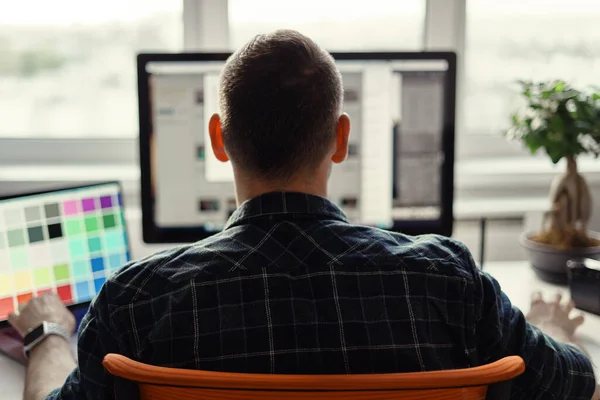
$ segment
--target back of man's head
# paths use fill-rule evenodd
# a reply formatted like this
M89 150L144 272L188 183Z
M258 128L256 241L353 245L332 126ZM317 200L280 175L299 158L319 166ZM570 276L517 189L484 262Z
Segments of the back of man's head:
M220 101L223 142L228 155L232 162L257 178L267 180L286 180L299 171L309 171L318 167L332 148L336 135L336 125L340 115L343 96L341 77L332 57L309 38L293 30L280 30L273 33L257 36L230 57L222 73L220 83Z

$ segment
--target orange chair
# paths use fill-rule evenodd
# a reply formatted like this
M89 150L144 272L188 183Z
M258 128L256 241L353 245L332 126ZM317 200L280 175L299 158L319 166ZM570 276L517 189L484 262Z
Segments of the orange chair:
M418 399L441 400L474 400L506 397L511 389L505 384L525 370L524 361L519 356L510 356L490 364L473 368L441 371L405 373L345 375L280 375L216 372L158 367L137 362L117 354L107 354L102 363L108 372L115 376L115 395L117 399L139 398L143 400L173 399L234 400L284 399L289 400L309 399L313 400L334 399L357 400L414 400Z

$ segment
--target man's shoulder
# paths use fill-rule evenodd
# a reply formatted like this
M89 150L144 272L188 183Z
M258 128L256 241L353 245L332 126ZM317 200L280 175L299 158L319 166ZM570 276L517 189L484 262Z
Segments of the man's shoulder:
M230 264L243 252L244 246L230 239L236 235L234 228L226 232L224 231L192 244L182 245L157 252L153 254L127 264L113 274L107 281L107 285L113 289L111 295L116 303L129 302L164 295L185 286L190 280L204 275L207 279L217 271L221 271L224 264Z
M107 293L113 304L117 304L121 303L126 304L134 300L159 295L162 290L166 289L173 280L177 278L177 272L184 269L194 245L184 245L175 247L152 254L138 260L132 261L125 265L110 276L106 283L106 289L111 293ZM157 288L163 289L157 291Z
M351 225L348 235L349 243L369 243L369 250L365 254L370 257L376 254L378 259L385 260L401 260L401 264L407 268L422 271L424 267L430 272L453 276L457 276L472 279L476 267L469 250L462 242L442 235L428 234L413 236L372 227Z

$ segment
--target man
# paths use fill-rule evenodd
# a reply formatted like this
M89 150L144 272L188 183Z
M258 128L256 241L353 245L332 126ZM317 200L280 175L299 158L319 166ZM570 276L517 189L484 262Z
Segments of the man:
M212 115L209 126L212 148L218 160L232 163L238 207L223 232L195 244L174 249L125 266L105 283L80 326L77 365L72 360L66 340L53 335L31 350L26 387L26 399L55 399L112 398L113 380L100 364L106 353L119 353L148 364L205 370L274 373L354 374L435 370L479 366L513 354L524 357L528 370L513 383L513 398L591 399L596 386L590 360L573 343L573 332L583 319L568 317L573 305L561 306L559 297L549 304L538 296L532 303L532 326L518 309L513 307L494 279L478 270L464 244L438 236L410 237L373 228L350 225L341 211L326 199L330 168L346 159L350 120L341 110L343 92L341 77L330 55L300 33L284 30L254 38L226 62L220 81L221 115ZM72 332L74 319L54 296L41 296L10 319L21 335L45 321L55 322ZM554 339L537 329L548 330Z

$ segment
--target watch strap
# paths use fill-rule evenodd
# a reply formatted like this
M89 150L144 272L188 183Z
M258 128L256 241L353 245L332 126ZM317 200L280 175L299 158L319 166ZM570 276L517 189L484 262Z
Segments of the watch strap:
M71 334L65 329L61 325L51 322L43 321L41 325L37 327L30 330L24 337L24 352L26 357L29 357L29 354L33 348L34 348L42 342L48 337L52 335L60 336L69 342L71 338Z

